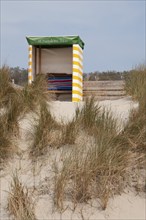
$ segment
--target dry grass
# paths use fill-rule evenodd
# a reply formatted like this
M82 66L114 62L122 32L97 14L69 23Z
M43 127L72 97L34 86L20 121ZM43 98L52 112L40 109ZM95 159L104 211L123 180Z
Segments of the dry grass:
M2 68L0 74L0 107L4 108L4 112L0 118L0 159L3 161L9 157L11 150L10 135L15 133L18 128L18 121L20 117L27 112L32 110L37 114L38 118L34 127L33 142L30 151L30 156L33 162L39 157L46 154L48 147L67 145L74 145L72 148L66 149L66 153L63 158L62 164L56 164L55 178L54 183L54 203L58 209L62 210L64 207L64 201L68 199L72 201L75 206L81 202L86 202L90 199L95 198L99 199L102 209L106 209L109 198L116 194L121 193L125 186L128 179L128 170L132 151L146 154L146 98L146 75L145 68L141 67L132 71L130 75L126 77L126 90L128 94L132 95L134 99L139 101L139 109L132 112L129 121L124 129L121 133L117 133L117 122L113 117L109 110L103 109L95 102L94 98L86 99L85 104L82 109L77 108L75 116L71 121L59 125L52 116L46 103L48 100L48 95L46 92L46 80L44 75L38 75L32 85L27 86L21 91L17 92L9 85L8 69ZM10 195L8 208L16 219L35 219L34 215L28 204L30 204L27 190L21 184L17 176L13 176L12 192ZM85 135L92 137L94 140L94 144L76 144L76 139L83 129Z
M61 132L60 145L67 145L67 144L71 145L75 144L75 142L77 135L78 131L77 128L77 124L74 119L73 120L63 125L62 126Z
M1 133L0 142L1 147L0 150L0 158L4 163L4 158L8 158L10 147L10 142L11 136L15 136L19 134L19 121L27 112L32 111L37 111L41 104L42 103L44 103L50 99L47 93L46 94L47 82L45 76L40 74L38 75L32 85L26 85L23 90L18 90L12 87L12 84L10 83L9 68L10 67L3 66L0 70L0 110L1 116L0 122L2 125L0 133ZM45 129L43 132L43 128L44 124L45 126L45 113L48 121L49 121L51 117L51 115L41 108L41 118L39 122L40 128L36 131L35 131L38 136L35 141L36 141L34 144L40 147L40 145L46 144L46 138L40 137L40 136L45 134ZM41 140L39 143L39 138L41 138ZM52 122L51 120L49 126ZM41 123L41 120L44 121Z
M70 152L64 155L63 163L61 167L62 168L58 168L58 172L55 176L54 197L55 204L61 211L63 208L63 201L66 199L71 199L74 205L80 202L86 202L92 198L97 198L100 200L102 209L106 208L109 198L116 193L120 193L123 189L125 185L127 175L128 159L128 149L126 146L126 139L116 132L117 127L116 122L109 111L99 109L99 105L98 107L92 98L91 100L86 100L84 108L80 110L77 110L77 119L80 127L84 128L87 133L91 135L95 138L95 143L92 145L87 144L78 146L75 145ZM89 123L90 130L87 128Z
M65 135L65 139L64 143L66 143L68 137L73 136L72 133L75 127L79 127L78 131L84 129L88 135L92 135L95 139L95 143L91 146L74 146L70 153L64 156L63 162L61 168L58 168L58 172L55 176L54 197L55 204L59 210L63 210L63 202L68 199L72 201L75 206L80 202L86 202L92 198L98 198L100 202L102 209L106 209L109 198L117 194L121 193L129 181L129 175L131 159L131 153L130 149L143 153L146 148L146 104L145 97L146 87L145 80L146 72L142 69L131 72L130 79L127 84L129 90L129 94L139 101L139 109L132 112L129 121L124 130L117 134L117 123L110 112L105 109L101 109L92 96L92 99L86 99L85 104L82 109L77 109L77 120L69 123L64 131ZM75 143L75 137L70 143ZM145 158L140 156L140 160ZM131 89L130 87L130 83L132 83Z
M78 119L78 111L76 111L74 118L70 121L66 123L62 122L63 123L58 123L53 116L52 116L48 106L47 106L46 102L41 102L40 104L40 108L38 112L38 119L36 125L34 126L33 143L31 148L30 155L33 158L37 158L38 156L45 155L49 147L58 148L64 145L71 145L75 144L75 143L79 129L78 122L77 117Z
M0 68L0 108L4 107L7 103L9 99L9 95L12 94L16 93L15 92L15 89L11 86L10 82L9 69L7 66L2 66L4 67Z
M14 144L12 144L12 137L14 132L16 134L18 130L18 123L17 119L19 116L20 115L18 102L17 97L17 93L13 87L11 85L9 75L9 68L5 66L4 65L1 69L0 67L0 165L2 166L14 152Z
M134 99L139 101L144 94L145 94L146 82L146 65L139 65L129 73L126 75L125 80L125 89L128 95L131 95L133 98Z
M103 108L100 107L98 101L97 103L93 96L92 98L87 98L85 101L83 108L81 109L78 108L76 112L76 120L79 125L78 126L82 129L86 131L88 135L94 136L96 137L100 135L100 132L104 133L103 132L104 129L105 134L112 133L112 135L117 133L117 123L110 111L110 110Z
M72 120L67 122L68 123L62 123L61 127L61 134L59 142L60 142L59 146L66 145L74 145L79 135L82 135L82 132L85 131L85 135L87 135L94 136L96 140L100 136L100 132L104 133L103 132L103 129L105 134L105 135L110 134L115 135L117 132L117 128L116 121L113 117L109 110L103 109L101 109L101 108L97 102L96 103L93 96L91 99L87 98L83 107L81 108L77 108L75 114L75 115Z
M117 125L117 119L114 118L110 110L105 108L102 108L102 109L95 122L95 125L93 131L94 135L96 139L100 139L100 133L103 138L103 136L108 137L113 137L117 135L118 128Z
M75 142L77 138L78 132L79 134L81 127L80 129L80 125L79 112L80 112L78 108L77 107L75 114L75 115L72 120L67 122L68 123L62 123L61 128L60 144L60 146L65 145L69 145L67 144L71 145L75 144Z
M9 93L9 98L7 102L7 106L6 104L5 109L3 116L5 118L7 129L8 131L14 134L18 134L19 128L18 123L20 119L24 116L23 103L23 102L20 95L16 93L10 94Z
M84 129L90 134L92 133L92 129L94 128L98 117L100 113L100 108L97 102L96 104L95 101L94 97L90 98L86 98L85 100L85 103L82 109L77 109L77 114L78 118L77 116L78 121L82 127Z
M134 162L131 176L136 180L134 182L135 188L137 192L141 191L145 192L146 186L145 177L144 172L145 174L146 158L146 67L145 65L141 65L137 67L126 77L125 82L127 94L131 95L134 100L138 101L139 105L138 109L131 111L130 117L128 122L123 132L123 135L126 136L127 140L127 145L131 151L133 156L133 160ZM137 176L139 178L134 178Z
M0 107L6 107L11 104L11 106L14 102L14 100L17 104L17 107L21 108L21 111L18 110L17 113L18 115L18 112L22 113L33 110L43 101L47 101L51 99L50 98L48 94L46 93L47 83L46 76L43 74L38 74L35 79L33 83L31 85L27 85L21 90L17 90L14 88L13 88L11 82L10 84L9 68L5 66L3 66L0 70Z
M7 160L11 154L12 152L11 140L11 136L9 134L5 125L6 122L5 122L3 117L1 115L0 118L0 166L2 166L3 162L6 161L7 161Z
M139 102L139 108L136 110L132 111L130 116L129 121L126 127L125 128L124 132L126 135L129 141L129 145L130 145L132 149L142 153L146 153L146 66L144 65L140 65L127 76L126 81L126 90L129 95L132 95L133 98Z
M18 119L21 114L22 114L23 110L23 103L18 91L15 90L12 86L10 82L9 72L9 68L4 66L0 69L0 110L4 109L2 115L4 119L3 119L5 126L9 133L14 131L14 132L18 131Z
M11 184L11 189L8 200L8 209L11 215L13 215L15 220L34 220L36 219L34 213L32 202L29 195L28 194L28 189L22 185L16 173L14 176L13 174L13 181Z
M131 114L129 121L129 122L125 128L124 131L124 133L127 137L129 144L129 145L132 151L133 150L138 152L145 153L146 155L146 117L145 113L141 114L140 113L138 110L134 110L136 111L132 111Z
M47 151L50 144L50 148L54 144L56 143L52 143L52 139L53 131L57 129L58 127L58 125L54 118L52 116L50 112L46 103L45 102L41 102L39 111L38 115L38 119L36 124L34 126L33 142L31 148L30 152L30 156L35 159L36 158L45 154L46 154Z
M24 103L24 107L26 111L30 111L30 110L34 111L35 107L36 109L38 105L40 105L41 102L50 101L50 97L47 92L46 94L47 87L47 83L46 76L43 74L38 74L35 79L33 83L30 85L26 85L22 91L21 92L21 96Z
M122 192L125 185L125 181L127 173L126 171L128 164L128 153L123 147L123 143L117 143L114 139L106 142L105 144L101 139L101 143L89 147L83 146L76 146L64 159L62 167L58 172L58 175L55 176L55 183L54 196L55 204L59 209L63 210L63 203L65 199L71 199L74 205L81 202L86 202L92 198L98 198L100 201L102 209L106 208L109 198L115 194Z
M73 203L75 205L80 202L86 202L92 198L98 198L100 202L102 209L106 209L109 198L116 194L120 194L126 186L130 179L131 166L133 162L131 163L133 156L133 151L141 154L134 154L139 157L139 160L135 160L135 166L141 166L145 164L146 140L146 73L146 68L140 67L137 69L132 71L130 75L128 76L126 84L126 89L129 94L133 96L133 98L139 102L139 108L131 113L129 121L123 131L117 134L117 123L109 111L100 108L98 104L95 103L94 98L86 100L85 104L82 109L78 109L78 115L76 123L80 128L85 130L88 135L94 136L96 142L91 146L85 145L75 146L68 154L64 155L64 159L61 168L59 167L55 176L54 197L55 204L59 210L63 210L63 201L70 199ZM70 125L67 131L71 134L72 129ZM66 135L66 140L70 136ZM135 168L132 172L136 172ZM74 138L72 143L75 143ZM141 188L145 188L145 186Z

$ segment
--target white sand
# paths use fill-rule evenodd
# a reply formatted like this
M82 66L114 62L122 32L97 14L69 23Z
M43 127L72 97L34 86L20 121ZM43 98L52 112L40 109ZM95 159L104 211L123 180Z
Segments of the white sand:
M130 97L126 97L121 99L115 100L110 100L100 101L99 104L102 107L104 107L110 110L115 118L118 119L119 125L122 128L126 123L129 117L129 112L130 114L131 109L136 108L138 107L138 103L132 101ZM63 120L67 120L65 121L72 119L75 113L75 110L77 106L81 108L83 106L84 102L76 103L69 102L65 102L55 101L57 102L52 102L51 109L52 114L56 117L56 119L60 121Z
M117 117L122 116L123 120L127 119L129 115L129 111L133 108L139 107L137 102L133 102L130 97L126 97L121 99L115 100L107 100L98 102L96 102L100 104L98 105L104 106L109 109L115 114L116 112ZM71 119L74 114L75 110L77 106L82 107L84 103L85 102L80 102L78 103L74 102L69 102L53 101L51 104L51 108L52 112L56 117L56 118L60 119L62 118Z
M57 219L61 219L66 220L70 219L74 220L79 219L88 219L93 220L100 219L121 220L145 220L146 216L145 205L145 198L142 198L130 192L127 194L123 194L120 196L116 196L114 199L110 199L108 206L108 208L104 211L100 211L99 209L99 205L96 201L92 201L93 203L91 208L91 204L87 205L83 204L81 205L79 204L75 211L71 211L69 208L64 212L61 214L56 212L52 213L52 205L49 196L42 196L42 197L38 202L36 208L36 212L39 219L50 219L48 220ZM84 216L84 218L81 217Z
M35 202L35 211L37 219L51 220L66 219L100 219L123 220L142 220L146 219L145 205L146 199L144 196L140 196L131 191L126 193L124 193L120 196L115 196L114 199L110 199L107 209L104 212L99 209L100 206L97 200L93 200L88 203L90 204L79 204L75 210L76 211L72 211L72 204L68 202L69 207L61 214L53 209L53 196L51 179L52 175L51 164L54 158L57 158L57 161L61 160L60 153L61 149L55 150L50 150L49 154L46 156L46 160L42 166L39 162L35 168L35 172L36 176L33 176L34 171L30 160L29 160L27 151L29 147L30 141L28 134L32 131L31 123L31 119L32 115L30 113L25 120L24 118L20 123L20 128L21 138L16 142L20 148L20 154L11 159L9 163L5 169L1 173L0 180L1 186L0 219L4 220L11 219L6 209L7 205L7 198L11 180L12 172L17 171L21 181L26 186L31 190L34 184L38 190L31 196ZM123 127L127 120L128 119L130 110L137 107L137 103L132 102L129 97L118 100L108 101L101 101L99 104L108 108L110 108L113 113L114 117L118 118ZM63 102L56 101L51 103L51 110L57 120L69 120L74 116L75 109L78 105L82 107L83 103L79 103ZM47 190L47 194L41 195L38 193L41 191L41 187L44 187L43 192Z

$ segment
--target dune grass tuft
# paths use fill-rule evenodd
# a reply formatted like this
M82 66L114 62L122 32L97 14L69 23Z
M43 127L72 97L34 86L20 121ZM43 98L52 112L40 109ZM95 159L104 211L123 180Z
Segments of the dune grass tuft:
M102 209L106 208L109 198L116 193L120 193L123 189L125 185L125 180L127 176L128 158L128 149L126 146L126 138L117 133L117 127L116 120L112 116L109 110L99 108L99 105L96 104L93 98L90 100L88 99L85 104L81 110L77 109L77 122L79 127L85 129L88 135L94 136L95 140L94 144L75 145L70 152L64 155L63 163L61 169L58 170L58 175L55 176L55 181L54 200L57 207L61 210L63 209L63 201L70 198L76 207L76 203L85 202L92 198L98 198L101 204ZM87 128L89 123L90 130Z
M7 160L11 154L12 152L11 141L11 137L8 132L7 130L6 123L8 122L4 121L4 119L0 114L0 166L2 166L3 162L7 161Z
M7 104L9 97L10 94L14 94L15 93L15 89L12 86L10 82L9 67L5 66L4 65L1 69L0 67L0 108L4 107Z
M144 173L146 164L146 65L138 65L134 70L130 72L125 79L125 88L127 92L127 94L132 96L133 99L137 101L139 105L137 109L131 111L128 123L127 124L124 129L123 134L127 139L127 145L132 153L133 155L133 160L134 162L132 172L133 176L135 180L134 182L135 188L137 192L141 191L145 192L146 186L145 177Z
M19 134L19 120L23 118L26 113L32 111L37 112L41 104L46 102L50 100L50 98L46 92L47 84L46 78L45 75L41 74L37 75L34 81L31 85L27 85L22 89L15 89L12 85L10 81L9 67L3 66L0 70L0 118L1 116L0 123L2 124L1 131L0 143L1 147L0 152L0 159L4 162L4 158L8 158L10 147L10 142L11 136L15 136ZM49 116L51 119L51 115L47 115L46 113L46 109L42 110L41 108L41 120L45 120L44 115L46 114L49 121ZM40 127L40 131L36 131L37 135L44 135L45 131L45 130L40 134L41 129L43 130L42 124L43 123L39 122ZM45 137L40 141L44 143L46 142L46 141ZM35 143L35 145L40 146L40 143ZM38 136L35 141L38 142L39 136Z
M71 121L70 121L67 123L63 125L62 126L61 138L60 143L61 145L65 145L70 144L70 145L75 144L75 142L77 135L78 129L77 131L76 121L74 121L74 119Z
M63 202L67 199L71 199L75 207L77 203L86 202L92 198L98 198L100 202L102 209L106 209L109 198L115 194L120 194L125 186L125 180L127 176L128 156L128 151L123 147L123 143L120 143L114 139L108 140L102 140L101 138L99 143L89 147L85 146L75 146L72 150L69 155L64 158L62 168L58 171L58 175L56 175L55 182L54 198L56 206L61 210L63 209Z
M97 102L96 104L94 97L90 97L92 98L87 98L85 99L85 103L83 107L84 108L78 109L78 120L82 126L86 131L90 133L91 131L92 133L92 129L95 125L97 118L98 117L100 112L100 108L98 104Z
M133 99L140 101L138 100L141 100L141 98L144 98L145 91L146 85L146 66L145 64L141 64L136 67L125 76L125 89L128 95L130 95L134 98Z
M47 103L45 102L41 102L40 105L40 109L39 109L37 122L34 126L33 142L31 148L30 152L30 156L33 158L35 158L39 156L44 155L47 151L47 147L52 143L51 139L52 137L52 133L56 128L57 130L58 125L54 118L53 117L48 109Z
M128 94L132 96L137 102L138 100L139 105L138 109L132 111L127 125L124 130L125 133L128 138L131 148L137 151L144 153L146 153L146 66L144 65L140 65L127 76L125 80L125 86L127 93Z
M32 111L43 101L50 101L50 97L46 91L47 91L47 83L46 76L43 74L38 74L35 78L34 82L30 85L26 85L22 91L21 92L21 96L24 103L24 108L28 111L32 110Z
M79 109L77 108L75 112L75 114L73 118L71 118L73 119L65 123L62 123L61 126L61 131L60 142L60 146L63 145L67 145L67 144L71 145L75 144L75 142L77 138L78 132L79 134L81 127L80 129L79 113Z
M34 220L36 219L34 213L32 202L28 193L28 189L22 185L22 184L19 179L17 174L16 174L14 175L13 176L13 180L11 184L11 190L9 194L8 201L8 209L11 215L13 215L15 220Z

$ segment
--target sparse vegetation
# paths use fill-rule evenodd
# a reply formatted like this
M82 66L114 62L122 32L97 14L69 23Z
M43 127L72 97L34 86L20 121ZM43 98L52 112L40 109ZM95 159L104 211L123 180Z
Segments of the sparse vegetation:
M11 136L9 134L5 125L6 125L6 122L3 120L5 120L0 114L0 167L4 161L6 161L11 154L12 150L11 145Z
M127 94L132 96L134 100L140 101L143 100L143 102L145 101L144 96L146 93L146 66L144 65L140 65L138 66L134 69L129 72L125 77L125 89L127 93Z
M43 102L40 103L40 108L38 114L38 120L35 126L34 127L33 142L31 148L30 155L32 158L36 158L37 157L45 154L47 150L47 146L51 145L53 144L51 138L52 140L52 133L58 126L57 122L55 120L48 109L47 103Z
M34 109L36 109L40 103L51 100L50 99L50 97L47 92L46 94L47 83L46 78L44 74L41 74L37 75L34 81L31 85L25 85L24 89L21 91L21 95L24 105L24 107L26 111L34 111Z
M55 203L59 209L63 209L63 199L68 197L72 200L75 206L79 202L85 202L92 198L100 198L101 206L104 210L106 208L108 200L114 193L119 193L123 190L127 173L126 171L128 166L128 149L125 144L126 140L117 134L116 128L117 130L116 122L109 112L104 109L101 110L95 102L93 98L87 100L81 110L78 109L78 122L80 127L84 128L87 133L91 135L95 138L94 144L87 144L74 147L71 151L66 157L64 156L63 164L61 170L58 171L58 176L59 177L55 176L55 189L54 193L55 197ZM56 186L60 186L59 188Z
M14 219L17 220L34 220L36 219L34 213L32 200L31 200L29 195L28 193L28 189L22 185L22 184L19 179L17 174L14 174L13 176L13 180L11 184L11 187L8 200L8 209L11 215L13 215Z
M75 115L72 120L65 123L62 123L61 126L61 130L60 143L60 147L61 145L65 145L67 144L71 145L75 144L75 142L77 138L78 133L79 133L81 128L80 125L79 110L77 107L75 114Z
M127 74L125 88L128 94L132 96L134 100L138 101L139 103L139 108L136 110L132 111L130 116L129 121L126 127L124 132L125 132L128 138L130 146L137 151L145 152L146 154L146 66L144 65L140 65L128 75Z
M12 87L10 83L9 68L5 66L4 65L1 69L0 67L0 108L4 107L7 103L9 99L9 97L11 94L15 94L16 92L14 88Z
M71 121L70 121L67 123L63 125L62 124L61 135L60 144L62 145L71 144L69 145L74 144L75 144L75 141L77 137L78 129L78 125L76 120L74 119Z
M55 189L54 193L55 197L55 203L59 209L63 209L63 201L70 197L75 206L79 202L86 202L92 198L99 198L101 203L102 208L105 209L107 205L108 199L116 193L119 193L123 190L127 173L126 171L128 163L128 155L127 150L123 148L123 143L116 143L116 139L106 140L100 139L100 143L94 145L89 147L85 146L75 146L68 156L64 158L63 162L62 169L58 171L58 177L55 178Z
M117 127L116 122L110 112L103 110L95 103L94 98L86 100L84 107L78 112L78 121L81 127L86 130L88 134L95 136L96 141L94 145L89 147L85 146L76 146L64 159L62 169L58 171L58 177L55 175L55 203L59 209L63 210L63 201L70 197L75 205L79 202L85 202L92 198L99 198L100 200L102 209L106 208L108 201L108 199L116 193L120 193L128 182L128 175L131 155L130 146L134 149L140 150L142 153L146 148L145 144L146 142L146 114L145 116L146 108L146 98L146 74L145 69L140 68L131 72L126 85L126 89L133 98L139 101L139 109L132 112L128 123L124 130L121 133L117 134ZM58 188L59 184L62 187Z
M131 95L134 100L138 101L139 105L138 109L134 110L132 110L130 115L129 120L123 132L124 134L127 138L127 144L129 148L133 154L135 162L134 165L134 170L131 172L135 172L136 177L138 172L138 177L135 181L134 185L137 192L141 191L145 192L146 186L145 177L143 174L146 164L146 67L145 65L141 65L139 66L138 66L132 71L130 73L126 78L125 87L127 94Z
M15 93L9 94L9 97L7 101L7 105L5 107L5 112L3 113L3 117L5 118L7 129L9 132L14 133L16 134L16 132L18 133L19 128L18 123L18 122L22 116L24 116L23 102L20 95L19 95L16 90L16 92Z
M29 155L33 163L46 154L49 148L65 146L63 147L64 153L60 162L56 161L56 167L54 177L54 204L59 210L63 210L65 200L71 200L75 207L79 203L85 203L92 199L98 199L103 210L107 207L109 198L122 192L129 180L132 159L138 155L139 160L136 160L135 165L141 167L145 164L146 142L146 67L142 66L129 72L125 77L125 89L130 96L135 100L139 102L139 108L131 112L129 120L127 124L123 130L119 132L117 122L109 110L100 107L99 103L95 102L94 98L87 98L82 108L77 108L74 116L72 120L66 122L58 123L52 115L47 103L50 99L46 91L47 83L44 75L39 74L36 78L32 85L27 85L21 90L17 90L12 87L9 76L9 70L6 66L0 69L0 163L6 162L12 153L12 137L18 133L19 127L19 120L27 113L31 111L35 112L36 119L33 132L31 149L29 149ZM21 184L17 175L14 175L8 202L8 209L15 219L24 219L34 220L35 216L33 210L32 202L29 196L28 190ZM83 139L90 138L87 142L77 141L79 134Z
M104 133L105 135L106 136L109 132L109 134L116 135L117 131L117 123L116 121L109 110L101 107L98 102L95 101L94 97L92 97L86 99L83 108L79 109L77 109L77 120L76 120L80 127L80 129L84 129L87 133L87 134L96 137L94 138L98 138L100 136L100 132Z
M47 83L44 75L38 75L32 85L26 85L23 90L18 90L13 87L10 81L10 71L8 67L4 66L0 69L0 115L1 113L0 118L1 116L0 122L2 125L0 129L1 129L0 145L1 145L0 152L0 158L4 163L4 158L8 158L11 142L10 144L11 137L18 134L19 130L18 122L25 114L26 113L30 111L37 111L39 107L40 104L44 102L44 103L49 100L49 96L45 93L46 91L46 83Z
M78 109L78 119L79 123L84 127L82 128L91 133L92 132L92 128L95 126L98 116L99 118L100 109L99 105L95 103L95 101L94 97L90 98L86 98L85 103L82 109Z
M11 155L13 154L14 150L14 143L12 143L12 136L18 132L18 122L17 120L19 116L21 111L20 111L18 103L19 103L19 96L17 96L17 92L15 90L11 85L9 80L9 68L5 66L3 66L0 70L0 165L4 164Z

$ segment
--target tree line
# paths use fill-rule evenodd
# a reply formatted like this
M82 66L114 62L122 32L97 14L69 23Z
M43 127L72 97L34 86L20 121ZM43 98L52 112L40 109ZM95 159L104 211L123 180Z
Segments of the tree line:
M94 71L96 72L84 73L84 80L89 81L99 81L114 80L123 80L125 77L130 71L125 71L121 72L117 71L102 71L104 72Z
M123 80L127 74L131 72L132 71L125 71L121 72L117 71L102 71L104 72L94 71L96 72L84 73L83 75L83 79L86 81L97 81L114 80ZM21 68L17 66L18 67L11 67L10 70L10 77L11 79L15 84L24 85L28 82L28 70L24 68Z

